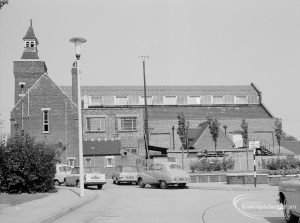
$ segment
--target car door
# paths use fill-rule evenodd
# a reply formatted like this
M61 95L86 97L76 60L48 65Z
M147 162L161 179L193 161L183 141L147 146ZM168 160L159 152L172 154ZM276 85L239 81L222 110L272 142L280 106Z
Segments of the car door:
M165 180L164 174L165 176L164 166L161 164L157 164L155 168L155 176L158 183L160 180Z
M152 164L147 171L144 172L143 180L145 184L152 184L157 183L155 172L156 166L156 164Z

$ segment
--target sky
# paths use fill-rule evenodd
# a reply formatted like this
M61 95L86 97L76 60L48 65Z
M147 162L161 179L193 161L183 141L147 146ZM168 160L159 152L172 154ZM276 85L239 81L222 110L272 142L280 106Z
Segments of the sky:
M23 38L32 20L34 30L39 42L38 49L40 59L46 61L49 76L59 85L71 85L71 65L75 58L74 47L68 39L79 36L86 38L87 42L82 45L81 67L82 71L82 85L143 85L142 64L138 56L145 55L151 57L146 63L147 85L250 85L252 81L262 92L263 103L275 117L282 119L284 131L300 139L300 86L300 0L142 0L84 0L10 0L0 11L0 112L5 121L5 129L9 132L10 111L14 105L14 88L13 61L20 59L24 48Z

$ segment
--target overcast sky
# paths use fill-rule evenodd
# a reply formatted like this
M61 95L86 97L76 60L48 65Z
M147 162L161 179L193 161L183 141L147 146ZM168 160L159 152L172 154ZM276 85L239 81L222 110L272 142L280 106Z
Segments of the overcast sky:
M71 85L71 66L74 59L74 47L68 40L75 36L82 36L88 40L82 47L82 85L143 85L142 66L138 56L147 55L151 57L147 64L147 85L249 85L252 81L262 92L263 102L275 117L282 118L284 131L300 139L300 86L300 0L142 0L26 0L9 0L9 4L4 6L0 11L0 75L1 80L0 99L1 103L0 112L6 120L6 130L9 131L9 124L10 111L13 106L14 92L13 61L20 59L23 51L23 39L32 18L34 30L39 42L39 58L46 61L49 76L59 85Z

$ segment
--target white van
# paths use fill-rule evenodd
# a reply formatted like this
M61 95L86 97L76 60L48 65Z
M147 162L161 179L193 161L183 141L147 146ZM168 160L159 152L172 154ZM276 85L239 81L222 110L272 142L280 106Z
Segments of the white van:
M73 169L72 166L65 164L56 164L56 173L54 179L53 178L54 185L58 186L63 183L64 183L66 177L71 175L72 169Z

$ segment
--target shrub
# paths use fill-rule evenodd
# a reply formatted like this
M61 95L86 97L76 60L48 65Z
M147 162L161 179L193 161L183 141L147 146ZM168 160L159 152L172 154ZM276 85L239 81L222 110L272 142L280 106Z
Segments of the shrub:
M267 160L267 162L264 161L265 165L265 168L269 170L273 170L288 169L296 168L300 167L300 161L294 158L289 158L285 159L275 158L277 159L272 158L272 159Z
M0 186L1 190L10 193L20 193L24 192L28 193L37 192L46 192L53 189L53 179L55 174L56 154L53 146L40 142L35 142L34 138L33 138L28 135L20 136L22 135L17 135L9 139L6 147L1 147L1 158L5 157L5 161L1 169L6 171Z
M261 174L276 175L291 175L300 174L300 169L285 169L273 170L269 170L265 169L263 170L259 170L258 173Z
M192 172L199 171L207 172L216 171L226 171L234 168L234 159L232 158L226 159L224 156L223 160L215 159L202 158L201 160L192 162L190 163L190 167L192 171Z

